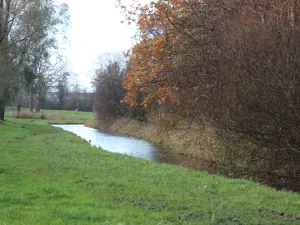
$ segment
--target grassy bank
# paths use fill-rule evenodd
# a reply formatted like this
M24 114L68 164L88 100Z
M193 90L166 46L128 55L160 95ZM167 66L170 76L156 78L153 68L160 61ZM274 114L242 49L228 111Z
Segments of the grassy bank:
M168 148L177 153L187 155L191 157L201 159L207 161L212 161L213 157L214 150L217 150L217 145L214 131L211 127L201 124L197 124L194 122L185 121L181 120L176 123L166 121L162 124L158 124L153 120L148 123L142 123L131 119L123 118L114 122L109 129L112 132L124 135L132 136L147 140L165 147Z
M0 224L224 224L300 224L300 194L275 190L243 180L233 180L196 171L188 170L176 166L156 164L152 162L107 152L90 146L84 141L72 134L48 125L46 120L30 120L7 118L6 122L0 124Z

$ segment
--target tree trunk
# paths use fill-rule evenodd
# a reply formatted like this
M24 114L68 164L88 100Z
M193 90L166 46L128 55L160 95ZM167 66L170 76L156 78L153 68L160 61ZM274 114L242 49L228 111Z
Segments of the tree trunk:
M291 4L292 4L291 6L290 17L291 21L291 25L293 28L296 24L297 26L298 14L297 16L298 12L298 0L293 0Z
M30 98L29 102L30 100L29 105L29 111L32 112L33 112L33 99L34 101L33 97L33 93L34 92L30 91Z
M41 106L41 102L37 99L35 110L36 112L40 112Z
M0 120L3 121L4 121L5 107L5 101L4 100L0 100Z
M21 117L20 116L21 108L21 104L18 104L17 107L17 118Z
M60 110L63 110L64 109L63 104L64 106L63 100L60 99L59 102L59 106Z

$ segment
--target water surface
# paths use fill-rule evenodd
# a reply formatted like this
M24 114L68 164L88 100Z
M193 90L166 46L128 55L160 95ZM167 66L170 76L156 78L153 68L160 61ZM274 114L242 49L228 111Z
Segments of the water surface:
M131 137L121 136L108 133L100 131L96 129L87 127L83 125L52 125L55 127L61 128L67 131L71 132L84 139L88 141L91 145L102 148L104 150L117 153L125 154L136 157L160 163L167 163L180 165L184 167L210 171L211 170L210 166L199 160L180 155L167 150L143 140Z

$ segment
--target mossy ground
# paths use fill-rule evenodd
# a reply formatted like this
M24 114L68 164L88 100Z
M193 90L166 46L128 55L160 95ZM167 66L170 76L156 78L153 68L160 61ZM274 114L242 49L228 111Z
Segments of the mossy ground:
M231 179L170 165L156 163L119 154L111 153L92 147L86 142L72 134L56 128L49 126L47 120L17 119L8 117L6 122L0 124L0 224L171 224L300 224L300 194L276 190L248 181L235 179Z

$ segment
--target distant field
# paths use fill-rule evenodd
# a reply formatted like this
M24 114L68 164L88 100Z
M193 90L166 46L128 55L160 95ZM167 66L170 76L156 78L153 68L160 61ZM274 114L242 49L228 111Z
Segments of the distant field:
M276 190L244 180L226 178L197 171L189 170L176 166L156 163L120 154L110 153L90 146L87 142L68 132L49 126L47 119L19 119L8 117L6 122L0 122L0 224L76 224L80 225L89 224L145 224L149 225L168 224L206 224L300 224L300 194ZM90 118L91 114L86 113L74 115L74 112L60 112L75 119ZM42 111L46 113L58 113L51 111Z
M64 110L48 110L42 109L41 112L37 113L33 112L32 114L28 109L22 109L20 113L19 114L17 113L15 108L8 108L7 111L6 116L9 117L15 117L31 119L45 119L50 123L84 123L88 121L93 119L93 113L91 112L85 112L77 111L79 112Z
M15 111L16 109L16 107L7 107L5 108L6 112L8 112Z

